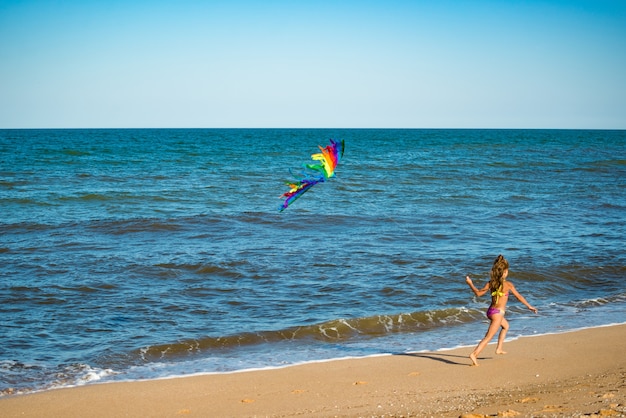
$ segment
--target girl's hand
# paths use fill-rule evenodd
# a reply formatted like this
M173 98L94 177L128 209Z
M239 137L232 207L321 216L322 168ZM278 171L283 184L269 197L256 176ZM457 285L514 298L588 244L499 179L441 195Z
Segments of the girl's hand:
M538 312L538 311L535 307L531 306L529 306L529 311L530 309L533 313L537 314Z
M467 275L465 280L468 285L473 283L471 277L470 279L469 275Z

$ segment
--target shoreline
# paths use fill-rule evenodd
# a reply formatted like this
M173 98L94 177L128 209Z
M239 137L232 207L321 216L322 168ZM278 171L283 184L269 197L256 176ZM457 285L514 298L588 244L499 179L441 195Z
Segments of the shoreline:
M370 416L425 416L455 417L471 413L483 416L502 414L526 416L584 416L603 413L626 416L626 360L626 323L518 338L505 343L506 355L495 355L493 342L480 354L480 367L469 367L469 353L474 347L462 347L446 350L326 360L274 368L124 382L105 382L0 398L0 409L5 417L52 416L89 416L94 417L117 416L336 416L347 417Z
M477 344L466 344L452 347L447 347L430 350L423 350L392 352L381 352L372 354L356 355L350 355L300 361L291 363L246 368L223 371L217 371L197 372L181 374L170 374L162 376L151 377L107 380L109 370L100 370L106 371L105 378L85 379L80 383L76 383L50 386L38 389L18 390L11 388L0 391L0 401L5 397L42 393L53 390L68 389L94 385L155 381L204 376L215 376L254 372L269 371L312 364L321 364L329 362L348 360L365 360L370 358L403 355L418 355L424 353L444 353L450 351L467 349L469 353ZM526 335L519 335L506 340L505 345L522 338L529 338L565 334L590 329L626 325L626 321L622 323L613 323L538 334ZM111 374L118 374L111 370ZM492 343L495 343L495 338Z
M336 357L324 359L308 360L282 365L262 367L255 367L225 371L199 372L196 373L149 378L99 382L95 381L85 384L90 385L142 382L205 376L216 376L242 373L271 371L294 367L339 361L354 360L366 360L371 358L393 356L413 355L445 353L451 351L464 350L468 350L468 354L475 346L479 342L478 338L476 344L466 345L461 345L450 348L443 348L432 350L425 350L401 352L383 352L374 354ZM614 323L588 327L578 328L564 331L530 335L520 335L506 340L505 343L507 345L522 338L534 338L553 335L558 335L593 329L618 326L626 326L626 322L622 323ZM69 385L71 386L55 387L32 392L18 393L21 395L43 392L52 390L81 387L84 385ZM488 346L495 344L495 336L493 340Z

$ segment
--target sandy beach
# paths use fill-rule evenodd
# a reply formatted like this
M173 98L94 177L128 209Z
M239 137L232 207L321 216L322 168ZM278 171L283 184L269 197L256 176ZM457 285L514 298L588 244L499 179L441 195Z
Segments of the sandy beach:
M626 324L559 334L520 338L505 345L506 355L495 355L493 343L480 355L478 367L470 367L467 356L472 348L462 348L448 351L334 360L275 369L134 382L96 384L0 398L0 416L7 417L276 417L301 416L324 417L435 417L524 416L546 417L561 416L626 416Z

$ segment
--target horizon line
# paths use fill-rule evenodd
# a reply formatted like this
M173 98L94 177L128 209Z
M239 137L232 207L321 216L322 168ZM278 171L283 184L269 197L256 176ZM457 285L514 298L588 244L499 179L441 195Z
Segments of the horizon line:
M8 130L567 130L574 131L578 130L585 131L625 131L626 127L622 128L561 128L551 127L549 128L531 127L452 127L448 128L442 127L0 127L1 131Z

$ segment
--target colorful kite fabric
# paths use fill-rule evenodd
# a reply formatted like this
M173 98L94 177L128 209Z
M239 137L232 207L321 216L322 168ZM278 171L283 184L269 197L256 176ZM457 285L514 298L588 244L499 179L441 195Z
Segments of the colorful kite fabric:
M298 181L290 182L285 183L290 187L290 190L279 197L286 199L279 209L281 212L316 184L324 182L327 179L334 176L335 169L343 155L345 145L343 140L339 142L330 139L331 144L323 148L319 146L321 153L312 154L311 158L316 161L319 161L319 164L305 164L305 168L321 173L320 175L316 175L304 174L305 177Z

